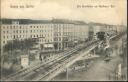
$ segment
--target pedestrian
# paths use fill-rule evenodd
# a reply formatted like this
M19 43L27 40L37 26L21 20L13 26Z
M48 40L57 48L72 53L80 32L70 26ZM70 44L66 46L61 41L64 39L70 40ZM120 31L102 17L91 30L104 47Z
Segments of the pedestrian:
M42 57L40 53L39 57L41 62L42 62Z

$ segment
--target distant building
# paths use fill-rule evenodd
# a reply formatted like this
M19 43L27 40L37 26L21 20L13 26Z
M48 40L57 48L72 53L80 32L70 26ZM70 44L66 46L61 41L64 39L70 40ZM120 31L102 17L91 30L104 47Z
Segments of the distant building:
M117 25L111 25L98 23L90 23L89 26L90 24L93 28L94 35L96 35L96 33L101 32L105 32L111 35L115 34L117 30Z

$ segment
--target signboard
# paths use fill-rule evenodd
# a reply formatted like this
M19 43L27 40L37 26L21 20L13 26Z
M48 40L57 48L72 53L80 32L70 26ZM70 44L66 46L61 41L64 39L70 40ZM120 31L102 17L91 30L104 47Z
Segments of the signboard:
M53 48L55 46L52 44L44 44L44 47L47 48Z
M27 68L29 65L29 56L27 55L22 55L21 58L21 65L23 68Z
M76 40L73 42L78 43L78 41Z

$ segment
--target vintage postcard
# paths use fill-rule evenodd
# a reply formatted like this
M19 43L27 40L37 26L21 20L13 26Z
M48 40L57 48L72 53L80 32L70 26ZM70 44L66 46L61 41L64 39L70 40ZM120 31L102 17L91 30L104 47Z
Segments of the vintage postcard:
M1 5L0 10L0 43L1 41L0 48L1 53L0 57L1 59L0 70L0 75L1 73L0 80L3 81L127 81L127 0L0 0Z

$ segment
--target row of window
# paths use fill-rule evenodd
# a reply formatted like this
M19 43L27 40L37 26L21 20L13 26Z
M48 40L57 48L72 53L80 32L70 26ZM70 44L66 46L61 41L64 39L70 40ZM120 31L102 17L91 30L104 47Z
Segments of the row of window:
M52 40L48 39L49 40L43 39L41 39L43 40L39 40L39 42L43 42L47 43L48 42L52 42L54 40L50 39ZM3 44L5 44L9 42L9 40L7 41L3 41ZM24 39L19 39L22 40ZM16 39L16 38L15 37L15 39Z
M14 35L12 36L4 35L3 38L6 39L4 38L8 39L10 37L15 39L16 38L26 38L28 36L26 35ZM52 36L52 34L48 34L46 35L30 35L31 39L32 38L44 37L48 37Z
M19 27L21 29L23 29L27 27L28 26L2 26L3 29L15 29Z
M53 27L51 26L46 25L44 26L30 26L30 28L42 28Z
M59 38L54 38L54 41L61 41L61 37L57 37Z
M23 26L4 26L1 28L6 29L18 29L16 28L22 29L26 29L28 27L26 26L27 27ZM39 28L39 26L30 26L32 29L32 27L35 28ZM44 29L48 27L46 25L46 27ZM44 26L40 27L43 28L43 27ZM29 27L28 29L30 29Z
M3 29L7 29L5 28L10 29L14 29L19 27L21 29L28 27L26 24L26 26L22 25L23 26L19 25L13 26L9 25L11 26L3 26ZM34 26L28 26L31 28L42 28L53 27L52 25L46 25L36 26L32 25ZM57 24L59 25L54 25L54 27L59 27L64 27L64 25ZM67 26L69 27L68 24Z
M27 33L29 31L25 30L27 31L23 30L14 30L13 33ZM3 31L3 33L9 33L8 29L7 31Z
M52 42L54 40L50 39L52 40L48 39L41 39L43 40L39 40L39 42L47 42L45 43L49 42Z
M2 26L4 30L5 29L16 29L14 28L24 29L28 27L33 28L43 28L52 27L50 28L55 27L57 29L62 29L60 28L58 27L65 27L63 29L71 29L68 27L74 28L74 26L67 25L63 24L64 25L59 24L57 25L53 25L55 26L49 25L45 25L35 26L33 25L34 26L21 25L12 26L14 25L11 26L11 25L6 26Z
M31 34L33 31L33 33L38 32L52 32L52 30L30 30Z
M44 30L30 30L30 33L41 32L52 32L52 30L46 30L48 31ZM28 31L26 30L14 30L13 33L28 33ZM11 31L6 30L8 31L3 31L3 33L9 33Z

